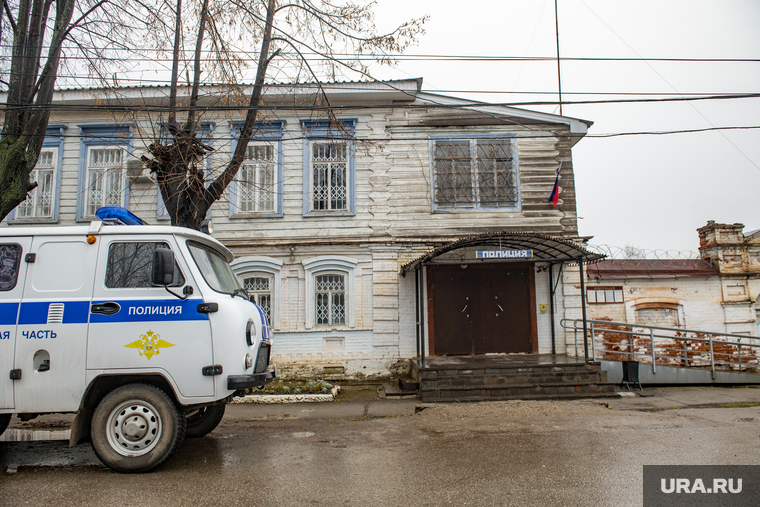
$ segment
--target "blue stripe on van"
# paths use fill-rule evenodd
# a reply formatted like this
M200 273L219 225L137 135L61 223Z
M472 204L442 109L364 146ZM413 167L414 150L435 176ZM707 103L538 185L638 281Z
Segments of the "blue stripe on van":
M18 320L18 325L38 325L47 323L49 307L51 303L62 303L64 306L63 319L63 324L86 324L88 321L89 308L90 304L89 301L48 301L46 302L22 302Z
M203 299L189 299L185 300L175 299L167 299L161 300L149 299L147 300L93 300L92 304L98 304L110 302L117 303L120 307L119 312L113 315L107 315L92 313L90 317L90 323L148 322L153 321L196 321L209 320L208 314L197 312L198 305L203 303Z
M0 303L0 325L16 325L19 303Z

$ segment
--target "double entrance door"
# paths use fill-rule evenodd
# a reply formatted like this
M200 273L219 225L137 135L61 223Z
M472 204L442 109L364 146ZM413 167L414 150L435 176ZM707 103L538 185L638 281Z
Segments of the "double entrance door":
M428 302L431 344L431 352L436 355L461 355L495 353L524 353L537 352L536 341L535 293L533 268L530 264L501 264L430 266L428 273Z

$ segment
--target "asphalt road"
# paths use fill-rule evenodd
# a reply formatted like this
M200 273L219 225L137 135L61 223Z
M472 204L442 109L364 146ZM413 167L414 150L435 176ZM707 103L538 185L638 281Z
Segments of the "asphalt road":
M676 396L647 398L608 401L500 402L430 406L417 413L417 400L388 401L382 400L279 406L231 405L221 425L206 438L185 441L181 449L163 466L150 474L126 475L114 473L100 464L87 443L69 450L65 441L0 442L0 505L111 506L222 506L379 505L437 506L442 505L633 506L642 504L642 464L760 464L760 406L691 408ZM718 392L716 400L730 399Z

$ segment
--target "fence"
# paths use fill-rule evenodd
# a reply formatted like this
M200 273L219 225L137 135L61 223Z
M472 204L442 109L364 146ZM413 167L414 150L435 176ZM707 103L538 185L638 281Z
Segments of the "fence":
M651 326L616 322L604 320L586 320L589 343L589 357L594 360L623 361L631 360L646 364L651 364L655 374L657 365L680 367L710 368L714 380L716 369L760 373L760 363L758 359L760 352L760 338L754 336ZM579 334L581 339L580 347L583 348L583 319L564 319L560 322L563 327L574 331L576 358L579 351Z

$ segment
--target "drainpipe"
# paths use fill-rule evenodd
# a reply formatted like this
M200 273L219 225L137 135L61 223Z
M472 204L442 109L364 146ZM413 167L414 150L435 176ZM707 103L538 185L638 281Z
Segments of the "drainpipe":
M550 288L550 314L551 330L552 352L553 355L556 355L556 347L555 324L555 309L554 304L555 292L555 288L553 278L553 263L550 263L548 272Z
M585 362L588 363L589 361L588 338L587 337L587 316L586 309L585 286L585 277L583 267L583 262L582 258L578 260L579 266L581 286L582 312L583 327L584 349Z

